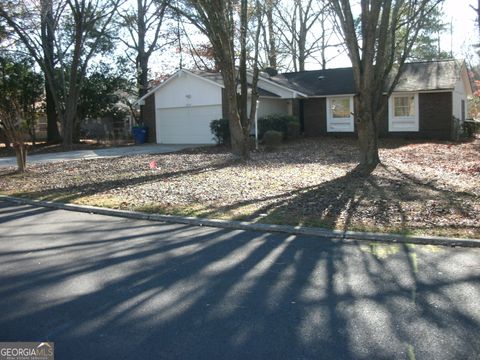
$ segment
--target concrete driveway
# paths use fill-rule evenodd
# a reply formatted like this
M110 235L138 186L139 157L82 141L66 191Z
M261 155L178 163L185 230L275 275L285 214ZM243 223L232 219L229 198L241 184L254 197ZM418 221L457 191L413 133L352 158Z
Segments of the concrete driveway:
M165 153L179 151L183 149L198 146L185 144L179 145L149 144L137 145L90 150L79 150L66 152L62 152L42 154L37 154L29 155L27 159L27 164L33 164L54 162L72 160L90 159L116 157L131 155ZM4 158L0 158L0 167L9 167L16 166L16 159L13 157L6 157Z
M55 341L56 359L329 359L415 359L430 360L477 359L480 352L480 249L347 242L339 243L320 238L158 223L17 205L0 202L0 341Z

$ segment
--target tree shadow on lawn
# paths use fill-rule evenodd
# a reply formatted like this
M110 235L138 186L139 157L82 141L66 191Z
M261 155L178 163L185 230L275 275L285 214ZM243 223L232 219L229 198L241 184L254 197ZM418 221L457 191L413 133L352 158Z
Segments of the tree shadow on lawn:
M391 166L380 165L375 172L365 175L362 168L356 167L345 175L330 181L270 197L248 200L202 212L201 216L209 216L237 210L249 205L260 204L255 211L238 219L268 223L325 227L331 229L372 231L377 230L409 233L417 229L421 231L428 229L446 231L464 231L477 235L480 230L478 223L478 212L473 205L478 202L478 198L472 194L447 190L441 188L430 182L426 183ZM467 224L457 224L458 219L466 220Z
M12 250L23 248L23 252L10 251L0 264L0 337L5 341L24 339L54 341L57 357L75 360L88 358L237 359L293 358L312 359L382 359L403 358L412 347L417 357L427 359L472 358L480 349L476 335L480 326L473 296L466 298L465 285L478 289L480 273L456 271L440 276L445 266L458 263L456 256L463 256L464 263L473 259L466 250L439 251L431 254L416 249L397 245L394 251L384 245L389 257L381 256L358 243L337 243L323 239L206 228L193 231L191 227L158 224L150 227L148 232L113 231L120 221L106 218L104 222L96 222L97 232L81 238L76 232L82 225L68 225L47 238L39 236L10 245ZM81 214L87 224L95 225L88 215Z
M469 236L478 234L480 230L478 223L479 214L474 205L479 202L475 196L467 193L445 190L431 182L424 182L392 166L381 165L372 173L365 176L362 169L356 167L343 176L323 183L274 195L246 200L223 206L208 205L209 209L196 211L195 215L202 217L216 217L231 213L234 219L280 224L315 226L345 230L381 231L407 233L417 230L422 231L438 230L448 235L458 232L462 237L464 231ZM185 170L114 180L18 194L17 195L57 201L71 202L84 197L94 195L114 189L170 179L183 176L215 171L231 166L238 166L246 163L231 159L214 164ZM242 213L242 208L249 208L248 210Z
M76 185L43 190L30 192L13 193L13 196L27 197L54 201L71 202L83 197L97 194L103 192L122 187L137 186L152 182L171 179L187 175L193 175L202 173L216 171L231 166L243 163L237 159L230 159L228 160L219 162L205 166L196 167L184 170L167 172L158 174L152 174L135 177L95 182L86 184Z

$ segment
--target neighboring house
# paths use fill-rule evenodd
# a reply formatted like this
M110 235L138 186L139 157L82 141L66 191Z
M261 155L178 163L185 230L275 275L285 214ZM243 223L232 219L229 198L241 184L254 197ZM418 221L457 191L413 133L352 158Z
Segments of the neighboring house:
M399 82L389 100L389 108L385 118L380 121L380 136L396 136L435 139L447 139L454 138L465 120L468 96L473 94L465 62L456 60L443 61L421 62L406 64ZM308 137L331 134L354 134L356 130L353 116L355 89L352 68L331 69L280 74L271 76L263 73L258 82L260 96L258 112L259 117L275 113L296 115L300 119L302 130ZM160 143L213 143L209 125L211 120L225 117L226 111L223 99L223 84L220 74L179 70L177 73L145 95L139 102L145 106L147 125L151 129L149 141Z

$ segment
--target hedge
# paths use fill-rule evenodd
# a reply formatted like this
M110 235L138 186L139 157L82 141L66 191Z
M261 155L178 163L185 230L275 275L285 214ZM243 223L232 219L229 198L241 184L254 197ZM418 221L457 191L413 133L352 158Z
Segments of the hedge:
M259 139L263 139L266 132L271 130L281 132L284 139L290 139L298 137L300 133L300 123L297 117L288 115L272 114L258 119L258 133ZM230 144L230 132L228 119L219 119L211 121L210 128L215 140L218 144Z

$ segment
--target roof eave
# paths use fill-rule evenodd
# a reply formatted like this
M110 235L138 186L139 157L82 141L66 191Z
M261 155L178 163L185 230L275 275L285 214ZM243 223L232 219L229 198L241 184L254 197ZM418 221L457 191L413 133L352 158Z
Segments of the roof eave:
M192 76L208 82L219 87L224 88L224 85L209 79L205 78L190 71L185 69L179 69L166 80L153 88L143 96L134 102L133 105L136 105L150 96L174 79L180 76L181 76L182 73L186 73Z

